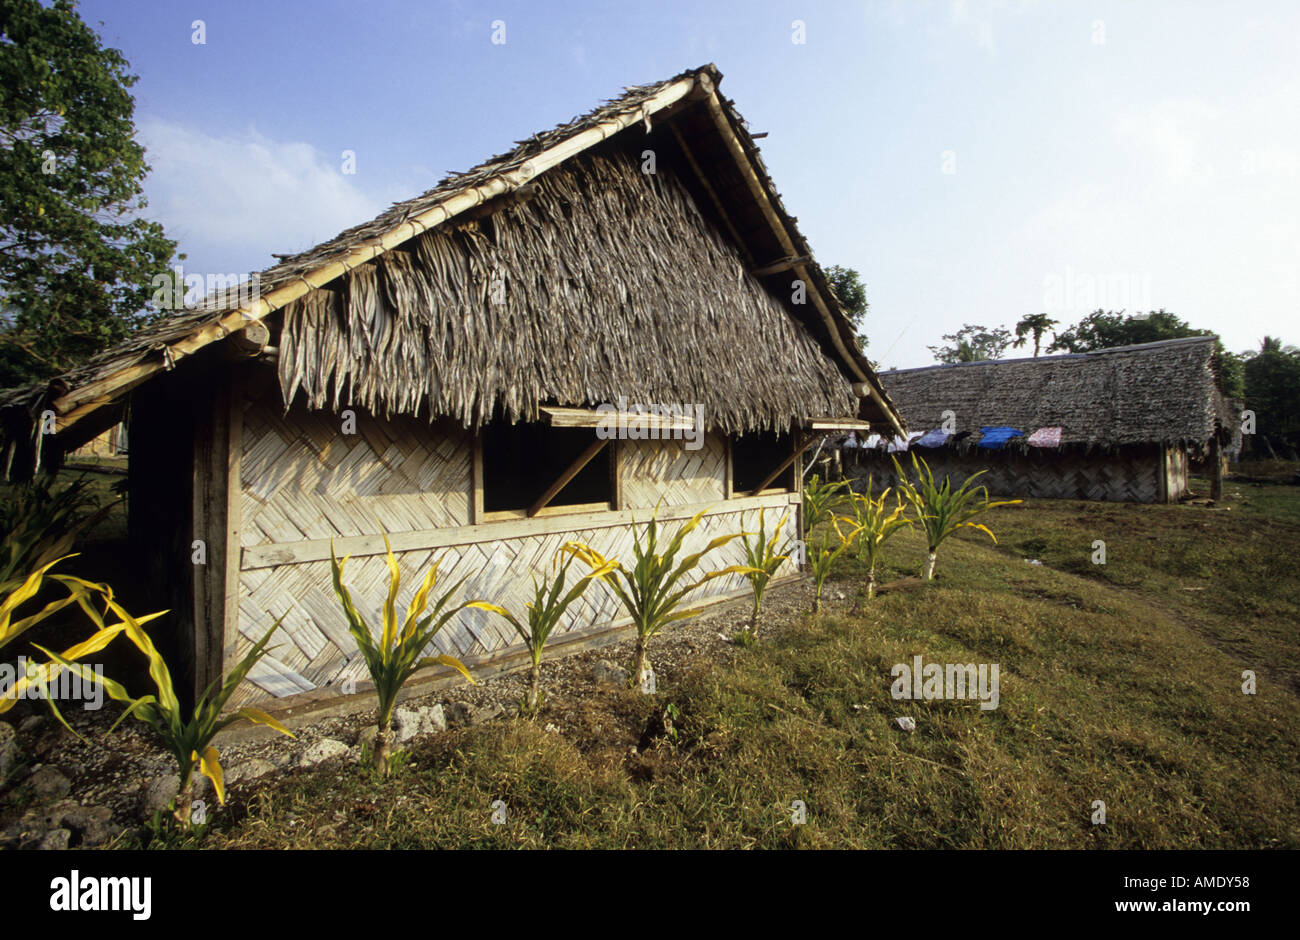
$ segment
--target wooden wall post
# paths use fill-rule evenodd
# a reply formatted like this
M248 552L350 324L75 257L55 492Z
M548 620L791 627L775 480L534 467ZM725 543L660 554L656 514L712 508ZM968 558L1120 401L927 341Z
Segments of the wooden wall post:
M1221 450L1221 444L1217 430L1210 440L1211 484L1211 498L1216 501L1222 499L1224 472Z
M470 506L470 524L477 525L484 522L484 485L482 439L482 429L476 429L471 440L472 457Z
M192 691L197 698L210 685L222 679L227 651L228 620L236 625L232 642L237 635L238 541L232 538L231 504L238 510L238 499L232 500L232 492L238 493L238 431L232 427L235 410L232 380L228 368L213 376L208 383L196 383L196 389L206 385L211 391L210 396L198 396L193 431L192 524L189 562L193 573L192 613L194 662ZM193 563L198 541L203 542L202 551L207 563ZM237 533L237 518L232 526Z

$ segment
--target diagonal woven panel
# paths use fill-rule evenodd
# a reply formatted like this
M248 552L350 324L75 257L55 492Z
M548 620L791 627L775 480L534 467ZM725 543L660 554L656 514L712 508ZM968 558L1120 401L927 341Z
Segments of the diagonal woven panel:
M469 524L471 461L466 432L454 425L440 426L434 434L425 423L407 417L382 422L358 410L355 433L345 435L339 417L295 407L286 417L278 407L261 401L245 407L241 467L241 541L244 546L375 533L423 530Z
M624 504L626 508L653 508L661 498L667 506L710 502L725 499L726 462L727 458L725 438L711 432L705 437L702 447L693 450L686 447L687 442L670 440L619 441L619 456Z
M975 451L959 454L944 450L927 452L923 455L938 480L948 474L956 485L978 471L985 471L977 482L987 488L991 496L1018 498L1057 498L1152 503L1160 500L1159 474L1162 458L1153 449L1149 452L1023 455L1015 454L986 454ZM871 455L857 464L862 480L870 472L876 492L897 482L893 466L889 459ZM1180 493L1185 484L1175 480L1174 486Z
M275 617L284 615L283 627L274 640L275 648L232 699L233 706L366 678L365 673L332 587L328 560L242 572L240 588L240 636L234 650L227 650L227 664L243 654ZM423 550L397 554L403 582L398 597L399 618L433 558L441 558L439 584L447 587L468 576L456 600L486 599L520 613L532 598L532 577L548 578L555 552L568 539L583 540L604 555L631 562L634 534L631 526L616 526L457 546L438 552ZM463 610L438 634L429 653L444 652L463 657L475 657L523 646L504 619L483 610ZM380 605L387 592L388 572L383 556L363 556L348 561L344 580L360 613L373 630L378 630ZM609 589L596 583L569 611L557 634L588 629L622 619L623 611ZM731 532L757 530L759 510L727 511L723 505L686 538L682 553L701 550L714 537ZM690 597L695 601L734 592L747 586L741 575L731 575L711 581ZM743 545L736 539L705 557L707 570L745 562ZM785 527L786 538L796 537L796 516L791 512ZM769 533L780 514L769 509L765 515Z

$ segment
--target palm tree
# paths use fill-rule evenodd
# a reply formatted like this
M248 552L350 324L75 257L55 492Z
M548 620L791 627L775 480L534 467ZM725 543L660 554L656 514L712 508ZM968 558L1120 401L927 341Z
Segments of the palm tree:
M1281 338L1269 336L1265 336L1262 341L1260 347L1260 353L1279 353L1289 355L1294 355L1300 351L1296 346L1288 344L1284 344Z
M1034 358L1039 356L1043 334L1060 324L1058 320L1050 318L1045 312L1034 315L1026 315L1017 324L1015 330L1017 340L1013 343L1017 348L1026 345L1030 336L1032 336L1034 347Z

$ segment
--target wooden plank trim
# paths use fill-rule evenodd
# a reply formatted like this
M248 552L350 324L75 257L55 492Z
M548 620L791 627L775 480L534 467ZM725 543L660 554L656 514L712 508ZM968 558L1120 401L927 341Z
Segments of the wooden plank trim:
M484 507L484 481L482 436L479 432L473 436L472 449L472 461L471 480L470 521L471 525L478 525L485 521L486 515Z
M871 426L870 422L860 419L838 418L807 418L804 423L805 427L813 431L842 430L869 430Z
M649 521L655 511L652 507L547 515L486 524L392 533L389 538L395 552L435 549L574 531L643 524ZM325 560L330 558L330 542L327 538L252 546L244 548L242 568L246 570ZM766 507L775 508L788 503L788 491L782 490L777 493L662 508L659 519L663 522L688 519L702 510L710 510L709 515L738 512ZM384 544L381 535L335 538L336 552L356 556L383 554Z
M193 693L196 698L212 683L220 679L224 661L227 615L228 580L225 568L233 550L229 544L229 482L227 476L229 451L232 390L229 379L223 377L214 387L209 397L199 405L199 413L192 429L191 540L203 540L205 564L192 564L191 621L193 632ZM193 543L185 548L193 552Z
M560 407L543 407L539 410L545 415L549 426L569 428L606 428L612 431L617 430L619 426L635 422L637 429L684 430L694 430L695 424L694 417L686 415L669 415L642 413L633 411L601 410Z
M230 411L226 461L226 530L224 623L223 634L222 677L227 675L230 667L234 665L239 639L239 620L240 579L242 551L242 488L241 479L243 398L240 372L237 371L227 400Z

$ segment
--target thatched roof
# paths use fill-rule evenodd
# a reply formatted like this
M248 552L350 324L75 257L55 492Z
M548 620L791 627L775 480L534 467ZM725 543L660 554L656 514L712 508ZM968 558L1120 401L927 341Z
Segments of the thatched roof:
M318 290L286 307L278 367L285 402L304 391L312 408L357 404L380 414L449 414L469 427L487 422L496 410L511 420L537 420L541 402L578 406L617 401L702 403L709 425L737 434L757 429L787 430L793 415L856 415L858 406L847 379L775 297L745 273L742 260L698 211L683 182L668 165L645 175L632 154L606 146L542 175L532 199L503 208L483 221L437 229L347 275L343 291Z
M744 121L716 90L721 75L711 64L626 93L581 117L518 143L516 147L323 243L260 272L260 298L241 307L237 296L216 296L145 329L47 385L0 394L8 437L14 437L14 416L53 409L65 448L103 424L129 390L258 319L277 330L284 401L302 392L315 407L344 401L388 413L448 414L475 425L494 412L532 419L539 403L592 404L615 399L704 403L710 424L735 433L781 426L800 416L858 415L889 429L899 421L853 337L853 329L768 176ZM647 147L657 152L659 167L653 177L639 172L638 155ZM807 282L808 302L791 303L793 278ZM505 303L489 291L503 275Z
M1215 337L1203 336L1106 349L1089 353L964 363L882 372L880 376L913 432L943 427L946 411L953 412L957 434L972 432L956 444L978 440L981 426L1010 426L1029 434L1042 427L1062 427L1061 444L1108 448L1145 443L1203 444L1216 433L1216 427L1231 427L1230 411L1221 394L1214 370Z

